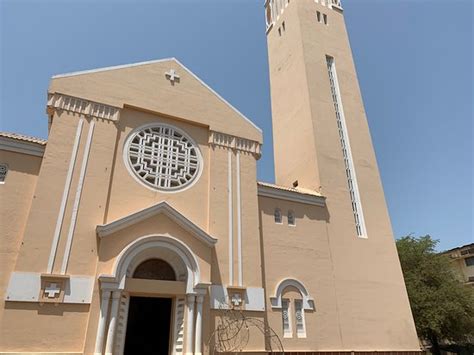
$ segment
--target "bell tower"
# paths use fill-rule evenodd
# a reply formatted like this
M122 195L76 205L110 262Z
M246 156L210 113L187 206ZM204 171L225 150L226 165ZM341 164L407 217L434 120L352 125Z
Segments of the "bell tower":
M343 11L340 0L268 0L266 4L266 14L272 106L272 114L276 183L285 186L295 186L318 191L351 207L356 234L360 237L367 237L361 191L378 189L382 194L377 167L344 20Z
M300 240L312 240L311 247L315 247L317 241L326 240L332 271L322 272L334 281L334 289L330 304L337 309L340 343L329 345L349 351L370 349L417 350L419 345L395 245L390 221L354 64L340 0L269 0L265 3L271 92L276 184L289 187L296 186L302 193L306 190L319 191L326 198L325 211L319 218L303 212L303 218L315 223L325 222L325 233L314 229L305 231ZM314 280L321 276L314 263L314 268L307 264L314 272ZM332 286L328 284L319 289L329 293ZM318 258L327 249L318 246Z

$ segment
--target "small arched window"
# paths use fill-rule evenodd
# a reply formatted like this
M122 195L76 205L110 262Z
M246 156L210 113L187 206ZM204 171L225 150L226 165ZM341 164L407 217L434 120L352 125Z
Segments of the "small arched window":
M274 212L274 219L275 223L281 224L282 222L282 217L281 210L278 208L276 208Z
M290 338L294 336L294 331L296 331L296 337L301 338L306 338L305 312L311 311L312 313L315 309L314 300L308 293L306 289L302 283L294 279L285 279L279 283L276 289L275 296L270 298L272 309L281 309L282 315L283 338Z
M290 210L289 212L288 210L288 225L293 226L295 226L296 222L296 220L294 212Z
M133 278L142 279L163 280L172 281L176 281L176 275L174 269L166 261L159 259L150 259L141 263L135 270L133 274Z
M5 181L8 171L8 166L9 165L1 163L3 164L0 164L0 184L5 183Z

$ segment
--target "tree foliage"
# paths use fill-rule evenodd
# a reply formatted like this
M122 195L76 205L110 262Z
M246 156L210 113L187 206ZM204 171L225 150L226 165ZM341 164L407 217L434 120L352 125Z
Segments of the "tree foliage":
M474 343L474 290L462 284L461 277L453 267L448 256L439 254L434 250L438 242L429 236L416 238L408 236L397 240L397 247L418 335L432 343L433 347L438 347L438 342L444 340L461 343Z

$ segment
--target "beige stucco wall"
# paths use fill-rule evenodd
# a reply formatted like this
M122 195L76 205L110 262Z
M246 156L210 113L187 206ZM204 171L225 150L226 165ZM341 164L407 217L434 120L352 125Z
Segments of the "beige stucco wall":
M261 197L259 201L263 250L267 309L269 324L276 333L280 335L285 351L308 350L338 350L343 348L339 327L340 318L335 300L336 294L334 273L332 257L326 227L328 216L325 208L269 198ZM281 309L271 309L270 298L276 295L277 286L285 279L295 279L301 282L306 288L308 292L315 300L315 312L305 311L305 317L307 338L296 338L296 332L292 339L283 338ZM282 212L283 217L281 225L274 222L274 211L278 207ZM296 219L296 226L288 225L287 219L288 211L294 211Z
M4 312L5 302L4 296L10 276L15 264L29 210L33 199L33 195L42 160L41 157L9 151L0 150L0 163L6 163L9 168L6 179L4 184L0 184L0 293L1 297L0 306L0 321ZM3 329L8 324L1 322L0 327Z

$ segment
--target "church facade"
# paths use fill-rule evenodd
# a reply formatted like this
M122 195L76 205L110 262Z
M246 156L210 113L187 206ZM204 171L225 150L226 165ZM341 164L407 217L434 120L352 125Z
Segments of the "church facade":
M48 89L47 110L49 132L47 141L15 134L0 133L1 258L0 353L17 354L209 354L242 352L250 354L280 353L415 354L420 349L398 258L343 17L343 10L338 0L269 0L265 4L270 72L276 184L257 182L257 162L261 155L262 131L174 58L53 76Z

